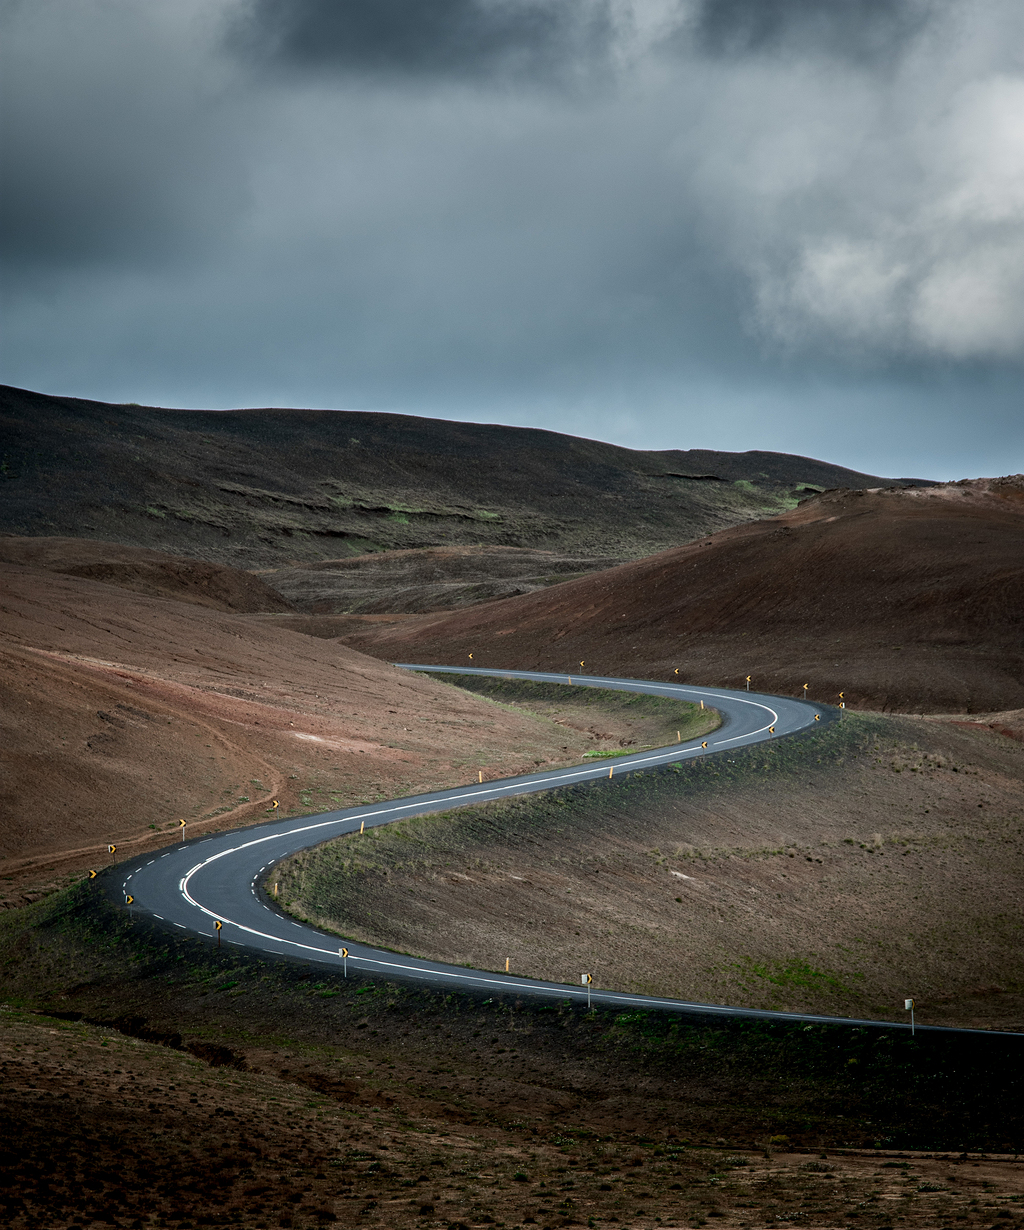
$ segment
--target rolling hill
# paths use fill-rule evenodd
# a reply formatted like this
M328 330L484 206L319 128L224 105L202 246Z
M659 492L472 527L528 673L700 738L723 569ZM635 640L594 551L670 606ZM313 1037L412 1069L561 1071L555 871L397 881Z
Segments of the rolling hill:
M834 703L844 691L847 703L880 710L976 712L1024 707L1024 476L894 491L836 491L813 498L783 516L729 529L699 541L543 590L452 612L359 622L351 615L338 629L348 644L392 661L464 663L472 651L475 665L564 670L630 676L679 678L702 684L741 687L748 674L755 689L793 694L808 682L810 696Z
M638 558L739 523L783 511L808 491L841 486L861 488L908 482L861 474L812 459L767 452L726 453L701 450L637 451L548 431L435 420L395 414L260 408L222 412L116 405L0 387L0 535L87 537L250 569L332 560L384 550L477 545L535 549L600 560Z

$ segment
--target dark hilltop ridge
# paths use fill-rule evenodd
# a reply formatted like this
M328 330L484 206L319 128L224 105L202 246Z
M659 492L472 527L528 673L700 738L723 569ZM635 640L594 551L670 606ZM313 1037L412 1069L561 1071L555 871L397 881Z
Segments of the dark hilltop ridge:
M250 409L219 412L118 405L0 387L0 416L4 439L0 457L0 534L89 538L251 569L335 560L393 549L480 546L543 550L596 566L645 556L731 526L784 512L809 493L825 489L918 485L920 480L882 478L798 456L757 451L733 453L698 450L637 451L543 430L444 421L396 414L288 409ZM552 571L577 571L575 561Z

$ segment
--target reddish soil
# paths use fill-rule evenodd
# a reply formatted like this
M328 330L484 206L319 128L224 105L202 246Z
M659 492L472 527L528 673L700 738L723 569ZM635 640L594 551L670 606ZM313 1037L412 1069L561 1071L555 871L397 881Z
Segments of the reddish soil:
M107 864L107 843L116 845L115 862L139 846L163 845L181 817L190 828L235 825L263 817L276 797L282 812L307 812L472 780L483 767L493 776L529 771L537 765L574 759L594 744L592 736L499 706L435 680L408 674L335 643L310 638L252 617L127 592L104 583L13 564L7 566L0 638L4 809L0 827L0 870L11 890L39 878Z
M0 563L28 565L58 573L96 580L151 597L168 597L216 610L246 613L281 612L291 609L289 603L256 575L231 567L168 554L152 549L84 539L56 537L13 537L0 537Z
M753 688L792 695L808 682L810 696L835 702L843 691L848 704L884 711L977 712L1020 708L1024 694L1024 475L931 488L828 492L779 517L722 531L709 538L539 592L450 613L381 620L342 634L346 644L394 660L463 664L473 652L475 665L573 671L631 675L737 687L751 674Z

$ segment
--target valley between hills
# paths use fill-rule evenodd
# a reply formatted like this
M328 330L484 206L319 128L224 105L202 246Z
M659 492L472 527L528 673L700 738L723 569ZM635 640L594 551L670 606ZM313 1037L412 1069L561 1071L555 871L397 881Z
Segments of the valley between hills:
M239 1226L701 1226L978 1226L1023 1224L1024 1090L1024 1029L1024 479L890 480L779 454L640 453L550 433L378 415L272 410L215 414L102 405L6 389L0 402L8 431L1 499L4 810L0 830L5 1162L4 1220L13 1227ZM908 1034L767 1022L727 1023L440 993L235 954L130 918L90 888L87 871L172 841L183 817L191 836L314 812L650 747L711 729L715 717L669 701L399 670L394 661L591 673L759 689L848 707L823 734L652 774L416 819L310 850L275 868L285 909L343 936L451 962L568 982L589 968L602 986L715 1002L903 1022L902 999L914 994L918 1023L978 1028L989 1035Z

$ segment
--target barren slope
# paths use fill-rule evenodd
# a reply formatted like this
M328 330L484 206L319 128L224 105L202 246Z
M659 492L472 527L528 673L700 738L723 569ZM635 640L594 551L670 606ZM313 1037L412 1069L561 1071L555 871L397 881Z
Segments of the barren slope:
M42 867L104 865L107 842L118 845L119 860L136 841L165 844L179 816L193 824L237 824L263 815L275 796L284 810L310 811L470 780L480 767L495 776L527 771L539 764L573 759L594 745L594 736L496 705L437 681L403 672L346 648L239 615L126 592L109 584L8 564L0 639L4 810L0 826L0 865L6 875L34 874Z
M1024 692L1024 477L924 489L827 493L775 519L729 529L704 540L549 589L450 613L371 622L344 632L347 644L392 660L464 664L472 651L475 665L573 671L585 660L587 672L675 679L737 687L749 673L756 689L795 694L806 681L811 696L834 702L843 690L848 703L876 709L911 711L997 711L1022 707Z

